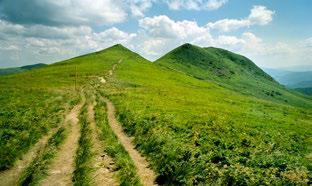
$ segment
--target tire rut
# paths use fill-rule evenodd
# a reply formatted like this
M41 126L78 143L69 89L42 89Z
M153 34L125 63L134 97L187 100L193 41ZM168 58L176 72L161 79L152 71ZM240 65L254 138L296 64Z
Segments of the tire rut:
M134 163L137 169L137 172L142 184L146 186L157 185L155 182L156 180L156 176L155 172L151 169L150 170L149 165L145 158L136 150L131 138L124 133L123 129L117 120L115 116L116 110L112 102L108 99L104 97L103 96L103 100L106 102L107 106L107 115L109 124L115 134L130 156ZM117 65L121 63L122 62L121 58L117 63L113 65L112 69L108 71L108 73L106 77L108 77L112 76L117 67ZM106 82L105 80L104 85Z
M109 124L115 134L118 138L121 143L129 154L135 165L137 169L138 177L139 175L142 184L148 186L155 185L156 175L153 170L149 168L149 165L145 158L136 150L132 142L131 138L126 135L123 130L123 129L115 117L115 108L112 102L106 98L104 98L105 103L106 101L107 107L107 115Z
M93 101L92 104L88 104L88 119L92 133L91 139L93 147L92 146L93 156L92 165L94 169L94 171L91 176L92 176L92 184L98 186L103 185L104 182L106 186L107 185L112 186L117 186L118 184L114 178L114 174L113 169L114 163L112 159L105 152L104 154L104 149L98 136L98 132L99 132L96 125L95 118L94 108L97 102Z
M75 164L75 156L78 146L78 142L80 135L80 129L78 117L81 109L85 102L85 98L82 96L82 101L72 109L70 113L65 117L65 121L67 128L71 129L67 137L64 142L61 146L59 152L54 159L48 169L48 176L37 185L51 185L55 186L64 185L72 185L72 174L74 170Z
M37 153L47 144L48 140L53 134L56 130L57 129L53 129L53 130L43 137L26 153L21 159L16 161L15 165L11 168L0 173L0 186L6 186L17 185L19 181L19 177L21 176L23 172L31 163L36 156Z

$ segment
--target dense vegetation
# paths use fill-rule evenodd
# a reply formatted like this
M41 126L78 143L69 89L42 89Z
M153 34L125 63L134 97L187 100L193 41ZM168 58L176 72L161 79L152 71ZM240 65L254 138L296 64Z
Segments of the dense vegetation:
M106 151L114 160L117 165L120 183L127 185L139 184L131 160L108 126L105 115L104 104L100 97L104 95L110 98L118 108L118 118L129 135L133 136L137 147L148 159L159 175L157 179L159 183L182 185L211 184L259 185L306 184L311 183L312 173L311 155L312 151L312 98L286 90L245 57L224 50L213 48L201 48L187 44L169 53L154 63L151 63L140 56L119 45L94 53L19 74L0 77L0 105L1 164L2 169L9 167L14 161L51 128L58 126L63 112L73 102L78 103L78 95L75 90L75 80L78 89L100 76L104 77L106 72L121 59L113 76L107 79L108 83L98 88L96 112L97 125L101 129ZM3 152L9 145L15 147Z

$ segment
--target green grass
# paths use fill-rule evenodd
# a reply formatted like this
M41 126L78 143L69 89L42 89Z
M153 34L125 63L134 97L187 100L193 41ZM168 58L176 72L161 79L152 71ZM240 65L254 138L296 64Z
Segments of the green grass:
M128 133L135 137L135 141L140 151L151 159L151 164L158 172L161 180L167 184L187 185L196 184L247 184L251 185L260 184L305 184L311 177L311 162L307 157L312 151L312 128L311 124L312 118L311 108L304 107L311 104L310 100L290 92L286 94L291 94L293 101L298 100L292 106L273 97L269 99L247 94L224 87L218 85L218 81L206 81L153 64L134 56L126 60L120 65L115 73L115 80L102 89L117 106L119 119Z
M52 128L57 127L62 120L62 114L66 108L67 99L71 99L68 94L63 95L37 90L24 90L0 89L0 100L1 105L0 110L0 139L1 137L0 145L0 169L6 169L13 165L16 159L20 158L22 154L23 154L44 135Z
M124 148L120 143L110 127L108 123L106 109L106 103L100 98L103 96L100 92L97 96L97 104L95 108L95 117L97 125L101 130L101 139L103 143L106 153L111 157L112 157L116 167L115 168L117 172L117 177L120 185L124 186L128 186L141 185L139 178L136 172L136 168L133 162L128 154Z
M311 102L308 102L295 92L291 92L280 85L252 62L252 61L245 57L222 49L210 47L208 48L202 48L190 44L186 44L175 49L159 59L154 63L183 73L198 79L215 83L222 87L247 95L251 95L258 98L276 102L289 104L308 108L312 107Z
M79 122L81 126L80 132L81 134L79 141L79 146L77 150L75 161L75 170L73 175L73 179L74 185L90 185L91 179L90 174L92 170L92 166L90 163L92 158L92 154L91 147L92 149L91 136L91 131L89 127L89 123L87 117L87 104L85 104L82 109L81 113L79 117Z
M47 170L48 166L56 155L59 147L62 143L64 140L66 136L66 132L67 132L64 127L59 128L56 133L49 139L47 144L44 149L40 152L32 162L25 170L22 175L19 181L19 185L37 185L39 181L43 179L47 174Z
M64 113L68 103L73 104L78 103L79 99L79 95L78 90L96 76L104 76L107 71L120 59L118 52L111 50L107 50L103 52L77 58L35 69L21 73L2 76L0 78L0 166L0 170L8 169L13 166L14 162L24 154L44 135L46 135L49 130L58 126ZM75 91L75 78L77 82L77 91Z
M0 77L0 104L1 140L0 149L5 149L6 145L13 146L6 153L20 156L27 151L36 140L30 143L23 139L22 131L30 136L35 134L35 139L39 139L43 132L34 134L29 131L43 129L47 131L52 127L54 122L45 123L47 117L60 115L56 108L62 107L62 101L58 102L53 100L62 100L75 99L78 95L74 90L75 77L78 73L77 84L79 89L98 76L104 76L118 60L123 59L112 77L97 91L111 99L117 108L119 120L127 133L135 138L136 147L148 158L153 169L157 171L158 181L170 185L227 185L298 185L311 184L312 164L311 160L312 146L312 98L286 89L279 85L247 59L242 56L218 49L210 48L199 48L187 45L186 49L165 56L155 63L151 63L143 58L119 45L106 50L72 59L42 68L17 74ZM98 94L96 110L96 121L102 132L101 136L107 153L113 158L117 165L120 183L126 185L139 184L133 163L107 124L105 105ZM9 164L0 163L2 167L10 167L16 156L8 158ZM42 114L37 117L38 121L31 118L41 111L50 110L48 114ZM6 128L10 128L10 137L6 139ZM18 129L25 127L25 131Z

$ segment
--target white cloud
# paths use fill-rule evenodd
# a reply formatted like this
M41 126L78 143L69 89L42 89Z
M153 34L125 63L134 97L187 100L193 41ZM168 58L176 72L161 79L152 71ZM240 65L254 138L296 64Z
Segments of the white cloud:
M164 1L166 2L170 9L177 10L181 9L194 10L214 10L218 9L228 2L228 0L168 0Z
M0 36L3 35L8 35L11 37L17 36L18 37L32 37L41 38L60 39L64 39L79 35L83 36L84 35L89 34L92 32L92 28L88 26L76 26L58 27L54 26L34 25L26 25L14 24L6 21L0 20Z
M172 38L177 38L183 40L194 39L197 37L205 35L209 38L210 36L209 30L207 28L198 26L196 22L194 21L182 20L184 21L175 21L164 15L160 15L160 16L151 17L147 17L140 20L139 21L139 26L145 30L149 35L153 37Z
M252 24L265 25L269 23L273 20L273 16L275 12L266 8L267 7L261 6L254 6L251 10L251 12L248 18L249 21L252 26Z
M258 37L254 34L250 32L245 32L240 35L241 36L221 35L214 39L214 46L221 47L246 56L254 61L258 65L264 67L276 68L294 66L306 65L311 64L312 58L311 54L312 50L312 38L308 38L300 42L285 42L287 41L279 42L269 43Z
M143 46L140 47L142 47L141 52L145 54L145 56L151 56L149 57L157 56L157 57L161 55L164 50L166 50L166 45L168 44L168 40L167 40L163 38L151 38L149 39L148 39L143 42Z
M129 0L129 4L130 10L133 16L138 17L144 17L144 12L151 8L153 4L153 2L156 0Z
M1 65L8 66L20 66L26 64L42 62L54 62L86 53L91 52L105 48L114 44L121 43L127 46L131 44L132 39L136 37L136 33L130 33L124 32L114 27L102 31L97 33L91 28L86 26L74 27L57 27L38 25L24 25L26 26L4 22L0 22L1 37L9 39L0 39L0 46ZM4 56L11 56L10 58ZM12 53L13 51L17 52Z
M207 24L210 28L219 30L223 32L227 32L238 29L243 27L247 27L253 25L265 25L269 23L273 20L274 11L270 10L263 6L254 6L251 10L251 11L248 17L243 19L224 19L213 22Z
M202 27L198 25L195 21L181 20L183 21L175 21L164 15L159 15L161 16L147 17L139 20L139 27L141 28L139 36L136 41L139 43L145 43L138 46L142 48L138 50L140 53L151 59L154 59L158 57L162 54L184 43L190 43L204 45L210 45L212 42L212 37L207 27Z
M0 50L7 51L18 51L21 49L16 45L9 45L5 46L1 46L0 49Z
M234 36L228 36L222 35L217 38L217 43L220 45L231 46L241 44L245 44L245 41L242 39L238 38Z
M259 55L264 53L265 47L263 47L262 41L263 40L252 33L250 32L245 32L244 34L243 32L241 39L243 39L245 42L242 48L243 48L243 50L242 52L246 53L255 54Z
M211 10L215 10L218 9L228 2L228 0L211 0L207 2L207 8Z
M104 46L109 46L115 44L122 43L120 44L128 45L137 35L134 33L130 33L124 32L114 27L111 28L99 33L94 33L93 36L93 40L99 45L98 49L102 49L104 44Z
M302 42L301 46L308 48L310 48L312 51L312 37L308 38Z
M0 19L0 34L6 33L17 34L21 34L19 33L23 32L24 28L22 25L13 24L6 21L4 21Z
M98 1L90 0L78 0L72 1L65 0L61 1L53 1L53 3L57 3L62 7L65 9L63 10L68 12L64 14L78 23L88 23L86 24L92 23L101 25L102 24L113 23L117 23L121 22L125 20L127 15L126 11L123 9L122 4L117 1L109 0L96 0Z
M125 20L127 16L127 11L122 2L118 0L74 0L31 0L27 1L13 0L2 0L0 3L1 18L14 23L23 24L21 25L30 24L38 24L52 26L67 25L102 25L115 23L119 23Z
M228 32L232 30L235 30L239 28L249 26L250 24L250 22L248 20L244 19L240 20L234 19L224 19L217 21L213 23L209 23L207 24L209 28L215 29L219 30L223 32Z

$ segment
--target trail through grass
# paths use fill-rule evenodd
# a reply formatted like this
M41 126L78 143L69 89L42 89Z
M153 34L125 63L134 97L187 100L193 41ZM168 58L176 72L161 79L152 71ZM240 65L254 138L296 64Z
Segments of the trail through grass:
M23 155L22 159L19 160L15 162L14 166L0 173L0 186L6 186L13 185L17 185L23 171L34 161L34 157L36 157L41 150L42 152L42 148L47 144L48 140L51 136L50 134L46 135L37 142L25 155ZM50 132L53 133L53 131Z
M93 94L92 99L90 104L89 102L88 109L88 120L90 125L91 133L92 150L93 154L91 162L93 169L91 176L92 176L92 183L94 183L94 185L101 185L104 183L111 186L118 185L114 177L115 167L114 163L111 157L110 157L104 152L103 143L100 139L99 136L100 131L98 129L95 122L95 115L94 108L96 104L95 97Z
M156 180L156 175L152 169L150 169L149 165L145 158L136 150L133 144L132 139L125 134L122 127L117 120L115 115L116 115L115 107L111 101L104 97L101 99L105 102L107 111L107 116L109 125L125 149L129 154L129 155L133 161L135 166L137 170L137 173L139 177L142 184L145 185L149 186L150 185L154 185ZM122 60L119 60L118 63L114 64L112 69L109 72L106 77L111 77L118 66L117 65L122 63Z
M95 107L95 118L97 126L100 130L100 138L103 142L105 151L113 160L115 162L114 169L116 172L118 180L120 185L138 186L142 185L140 181L140 177L138 176L136 167L134 162L131 158L126 150L114 133L108 122L106 104L102 98L100 94L97 94L97 103Z
M78 142L80 134L80 128L78 122L78 117L80 110L84 104L86 99L82 96L81 102L74 107L71 111L66 117L65 121L67 126L66 127L70 129L67 137L64 142L60 147L57 153L56 157L48 168L47 172L48 176L39 184L41 185L67 185L72 183L72 176L74 169L74 160L75 156L78 146Z
M35 155L34 154L35 157L32 162L23 173L19 179L16 179L19 181L18 185L37 185L39 181L45 177L47 173L47 168L51 162L52 162L58 151L59 146L61 145L66 137L66 132L64 127L60 127L53 135L51 138L49 138L48 142L42 150Z

